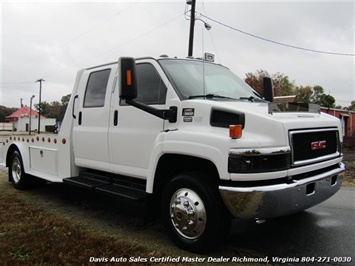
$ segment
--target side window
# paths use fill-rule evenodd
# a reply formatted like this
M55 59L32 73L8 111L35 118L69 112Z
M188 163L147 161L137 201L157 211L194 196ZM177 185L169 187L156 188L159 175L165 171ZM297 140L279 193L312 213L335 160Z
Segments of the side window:
M105 98L108 81L110 75L111 69L108 69L100 71L94 72L90 74L87 85L84 100L84 107L103 107L105 102Z
M167 89L164 83L159 75L153 65L146 63L136 65L137 73L138 94L136 101L147 104L165 104L166 98Z

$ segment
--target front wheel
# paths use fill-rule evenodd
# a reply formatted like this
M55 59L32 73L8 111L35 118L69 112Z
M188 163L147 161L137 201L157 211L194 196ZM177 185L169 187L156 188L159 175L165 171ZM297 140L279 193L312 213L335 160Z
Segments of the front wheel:
M10 160L9 171L9 175L11 182L12 180L13 186L17 189L22 190L27 188L28 186L28 176L25 174L22 159L20 154L18 151L14 151L11 156Z
M198 173L187 173L176 176L168 182L163 192L162 204L163 220L169 235L173 241L178 247L194 252L201 252L209 249L220 240L223 233L229 231L230 218L222 202L218 190L218 184L208 176L204 176Z

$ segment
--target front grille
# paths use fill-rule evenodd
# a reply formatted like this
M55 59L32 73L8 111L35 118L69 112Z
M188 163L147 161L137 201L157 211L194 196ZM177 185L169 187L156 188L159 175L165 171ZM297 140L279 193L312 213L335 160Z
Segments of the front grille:
M292 155L293 165L305 164L323 160L333 157L339 156L338 131L335 129L317 129L313 130L308 130L294 131L290 132L290 141L292 148Z

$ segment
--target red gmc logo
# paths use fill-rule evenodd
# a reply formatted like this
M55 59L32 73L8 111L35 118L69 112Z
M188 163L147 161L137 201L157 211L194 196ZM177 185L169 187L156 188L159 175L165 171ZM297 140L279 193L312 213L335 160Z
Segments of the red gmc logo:
M326 140L321 140L323 141L316 141L311 143L311 150L313 151L323 149L327 148L326 147Z

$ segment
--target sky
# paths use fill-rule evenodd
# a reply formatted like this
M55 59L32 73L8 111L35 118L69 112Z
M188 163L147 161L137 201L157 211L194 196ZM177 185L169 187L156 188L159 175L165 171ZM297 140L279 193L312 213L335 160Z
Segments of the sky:
M10 1L2 0L1 5L1 75L0 104L9 107L20 107L21 99L24 105L30 105L30 96L35 95L33 103L38 103L39 95L39 79L45 80L42 84L42 101L60 101L63 96L71 93L77 71L84 68L116 61L121 56L143 57L147 56L158 57L163 54L184 58L188 53L188 46L190 19L185 13L190 9L185 0L167 1L111 1L107 2L65 1ZM355 1L223 1L197 0L193 57L202 57L206 51L215 55L216 62L226 66L243 79L247 73L263 69L272 75L278 72L287 76L299 86L322 86L326 92L335 97L337 105L349 106L351 101L355 99L355 49L354 45L355 37ZM205 30L203 20L213 27L209 30ZM296 49L291 47L298 47L307 49Z

